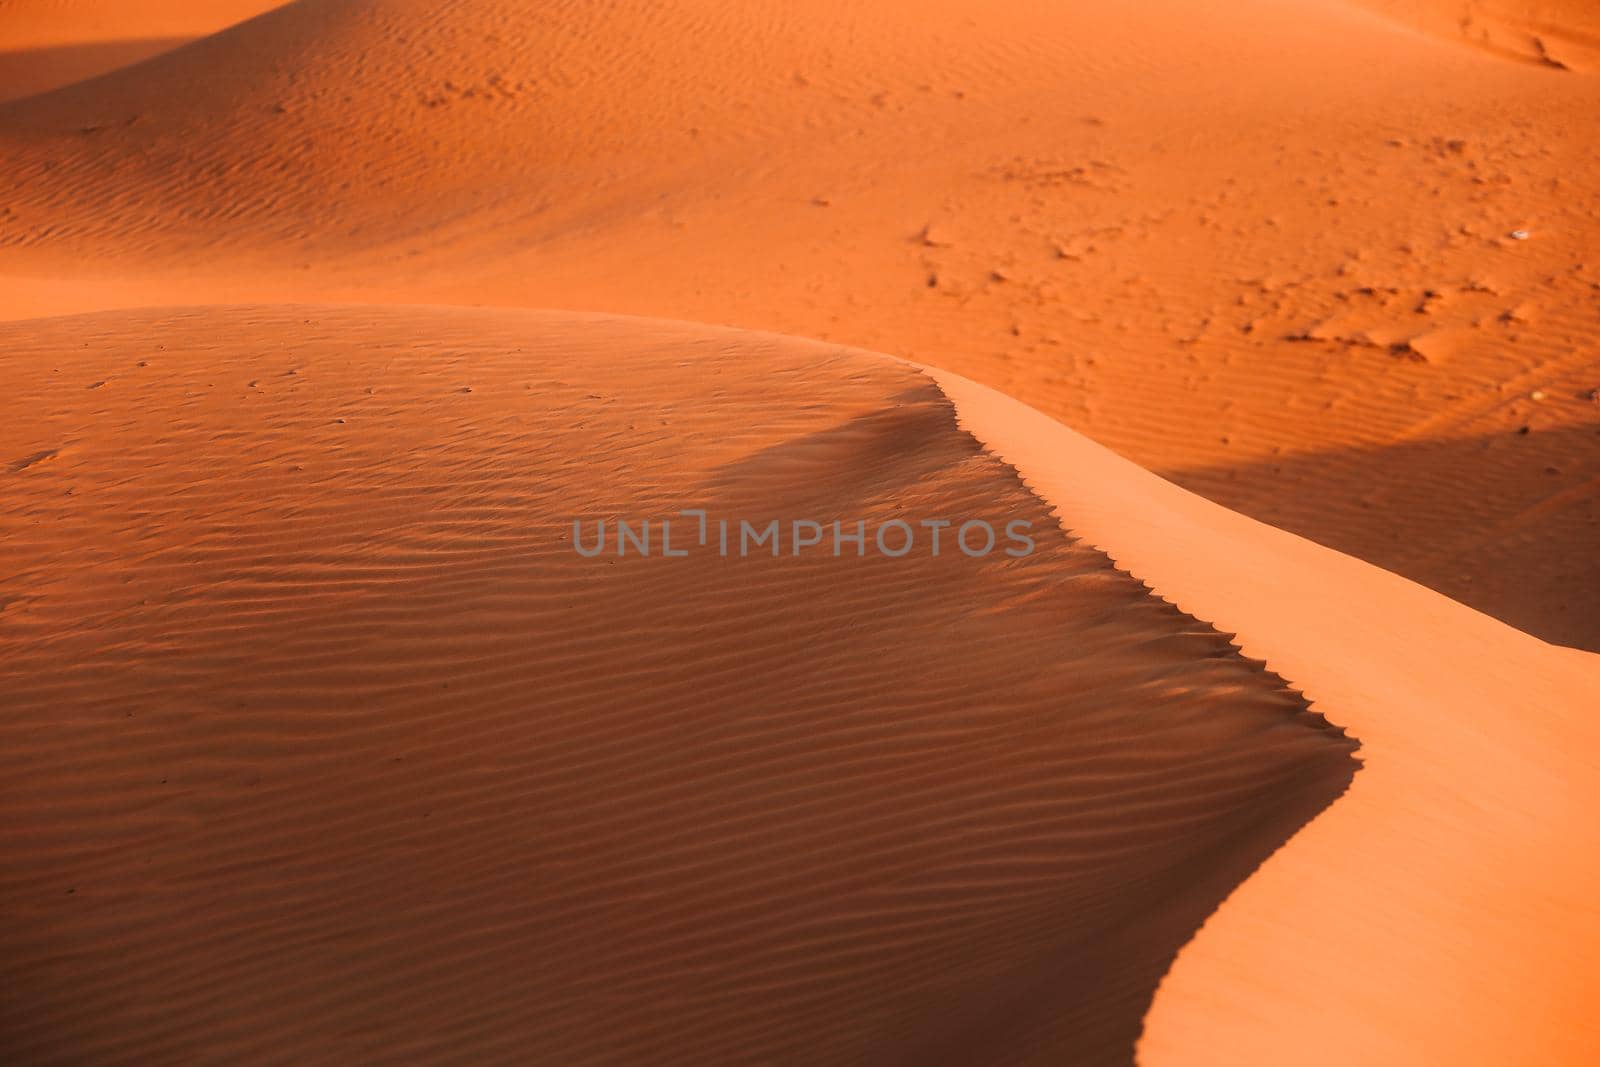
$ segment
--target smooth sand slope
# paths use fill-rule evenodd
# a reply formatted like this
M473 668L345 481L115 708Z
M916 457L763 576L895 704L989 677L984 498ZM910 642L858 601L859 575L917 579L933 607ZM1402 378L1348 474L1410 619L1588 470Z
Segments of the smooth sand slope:
M1600 55L1593 5L1563 0L1201 0L819 3L341 0L140 5L0 0L0 98L107 72L0 108L0 842L13 862L0 869L0 1060L28 1063L271 1062L850 1063L1595 1064L1600 1046L1588 1001L1600 952L1600 659L1600 621ZM581 558L564 540L572 516L659 515L697 504L762 518L1029 517L1039 546L1028 558Z
M959 427L950 400L916 367L831 345L647 321L495 311L282 307L126 312L0 325L3 463L0 768L7 864L0 881L3 1058L14 1063L1127 1063L1151 994L1174 953L1229 890L1351 781L1354 745L1274 676L1066 535L1012 471ZM569 542L571 516L668 516L685 506L728 517L1029 520L1038 541L1032 555L847 556L579 556Z
M142 61L282 4L280 0L143 0L133 4L116 0L0 0L0 101L18 98L64 86Z
M1399 572L1544 638L1600 650L1600 406L1597 160L1600 84L1574 51L1564 70L1423 26L1456 17L1457 4L1389 4L1393 18L1337 0L956 3L510 3L503 0L324 0L290 5L137 67L0 110L0 280L10 316L191 300L329 299L560 306L728 323L849 342L949 368L1021 399L1209 498ZM1462 7L1494 25L1535 25L1546 42L1580 42L1592 32L1585 5L1496 1Z
M1363 769L1348 792L1235 893L1180 956L1157 998L1139 1049L1145 1064L1587 1064L1600 1061L1600 1029L1590 1009L1600 951L1600 716L1600 657L1545 644L1401 578L1189 495L1011 399L944 372L933 372L965 427L1016 469L1070 529L1185 611L1216 623L1305 692L1315 708L1362 739Z

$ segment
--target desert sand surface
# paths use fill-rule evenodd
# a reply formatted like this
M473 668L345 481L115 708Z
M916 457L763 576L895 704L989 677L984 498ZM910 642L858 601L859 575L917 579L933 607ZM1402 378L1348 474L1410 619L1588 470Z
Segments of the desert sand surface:
M4 878L5 1031L13 1062L484 1062L535 1049L534 1062L1112 1062L1125 1057L1170 957L1227 891L1351 781L1354 745L1274 676L1065 533L1015 475L964 431L935 381L907 364L829 345L690 327L520 312L291 307L108 313L0 327L6 369L53 365L5 400L9 469L4 537L7 715L1 728L11 855L30 859ZM720 516L949 517L1033 522L1040 551L1024 556L908 555L575 555L564 515L672 514L691 503ZM96 428L63 433L90 392Z
M1600 1054L1600 1029L1587 1009L1600 942L1600 835L1592 817L1600 800L1600 656L1549 645L1399 577L1192 496L1011 399L937 370L932 374L955 404L961 423L1009 463L1070 528L1175 605L1234 633L1243 652L1285 673L1322 710L1361 740L1363 768L1346 795L1241 887L1179 958L1146 1022L1140 1062L1180 1064L1287 1063L1587 1063Z
M814 3L342 0L108 3L0 0L0 720L2 897L0 1057L25 1063L209 1062L1575 1064L1600 1062L1588 1000L1600 958L1600 609L1600 15L1581 0L1202 0ZM666 515L707 507L826 521L969 512L1028 519L1038 550L1022 558L585 558L565 539L576 516Z
M99 0L0 0L0 101L32 95L82 81L150 58L279 5L269 0L141 0L136 4Z
M0 109L0 278L11 317L187 301L285 299L551 306L722 323L840 341L945 367L1016 397L1204 496L1412 578L1549 641L1600 650L1596 420L1600 91L1591 73L1507 59L1465 40L1336 0L974 4L503 3L492 0L323 0L291 4L133 68ZM1586 35L1585 5L1528 4L1526 10Z
M1464 42L1498 56L1567 71L1600 69L1600 8L1586 0L1358 0L1369 8L1444 39Z

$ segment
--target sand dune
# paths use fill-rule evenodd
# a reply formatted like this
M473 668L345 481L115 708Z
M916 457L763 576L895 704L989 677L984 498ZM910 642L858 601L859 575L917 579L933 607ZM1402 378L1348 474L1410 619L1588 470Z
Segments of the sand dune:
M0 842L0 1061L24 1063L688 1063L1595 1064L1600 1052L1588 996L1600 951L1600 725L1600 264L1600 22L1581 0L1202 0L820 3L269 0L0 0ZM573 519L659 519L696 506L733 519L816 522L807 552L674 555L579 551ZM1028 523L1031 552L865 551L834 557L826 525L969 518Z
M137 5L96 0L0 0L0 101L48 91L140 62L277 6L283 0L209 0L201 5L188 0L142 0Z
M1583 176L1595 170L1600 92L1594 79L1433 40L1346 3L971 4L754 6L712 3L529 6L478 0L295 4L144 65L0 111L0 272L12 317L171 301L333 300L557 306L727 323L836 340L942 365L1025 401L1207 497L1407 575L1544 638L1600 650L1600 623L1589 605L1600 516L1594 248L1600 208Z
M3 614L4 763L10 866L3 880L6 1058L13 1062L496 1061L521 1051L539 1062L1126 1062L1156 980L1218 899L1351 780L1353 745L1275 677L1064 534L1011 471L966 434L934 381L910 366L833 346L654 323L522 313L301 308L118 313L0 326L4 368L54 367L5 399L4 571L15 575ZM1039 549L1028 556L789 554L581 557L568 539L570 516L672 515L682 506L731 517L1029 520Z
M1016 402L943 372L933 372L967 428L1014 467L1070 528L1182 609L1233 632L1245 654L1263 658L1312 699L1314 707L1362 739L1363 770L1347 794L1233 895L1178 959L1147 1021L1140 1061L1148 1064L1589 1063L1600 1057L1600 1028L1585 1009L1600 941L1600 833L1592 816L1600 802L1600 657L1545 644L1401 578L1188 495Z
M65 45L54 45L0 52L0 100L19 98L46 91L135 63L184 44L185 38L143 38L135 40Z

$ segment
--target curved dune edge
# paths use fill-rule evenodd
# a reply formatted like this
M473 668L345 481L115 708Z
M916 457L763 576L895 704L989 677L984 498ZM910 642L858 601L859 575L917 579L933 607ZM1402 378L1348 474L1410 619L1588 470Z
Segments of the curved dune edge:
M0 103L53 90L132 66L280 6L285 0L209 0L201 5L188 0L142 0L140 4L112 3L101 0L3 0L0 4Z
M1055 526L1044 502L962 428L947 397L915 364L819 342L681 323L565 313L442 308L255 306L140 310L0 325L0 369L16 386L0 395L0 704L0 915L0 1061L24 1063L529 1062L572 1064L863 1063L1127 1064L1151 997L1176 951L1235 885L1349 785L1354 744L1274 675ZM1005 555L578 557L567 539L572 516L669 515L694 504L719 517L1026 518L1039 550Z
M46 46L77 45L153 38L192 38L211 34L286 4L287 0L207 0L203 4L190 0L147 0L135 6L117 0L3 0L0 4L0 50L19 50Z
M952 373L925 368L956 406L960 423L1016 470L1070 528L1182 610L1237 634L1237 644L1308 695L1315 708L1362 739L1364 767L1347 794L1301 831L1226 901L1179 956L1157 994L1138 1050L1142 1064L1585 1064L1600 1062L1600 1026L1586 1006L1600 951L1600 835L1593 814L1600 799L1600 732L1593 713L1600 688L1600 657L1551 646L1399 577L1227 510L1172 485L1020 403Z
M0 50L0 103L42 93L128 66L175 49L193 38L140 37L132 39L39 47L16 50Z

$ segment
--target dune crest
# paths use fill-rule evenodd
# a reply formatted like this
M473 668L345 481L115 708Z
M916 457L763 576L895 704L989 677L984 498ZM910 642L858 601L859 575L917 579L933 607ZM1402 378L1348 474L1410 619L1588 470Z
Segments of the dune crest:
M1222 628L1311 699L1312 706L1362 739L1364 768L1347 793L1234 893L1181 954L1155 1000L1140 1047L1144 1065L1267 1063L1330 1064L1588 1064L1600 1059L1600 1026L1585 1009L1600 948L1600 832L1592 815L1600 806L1600 656L1548 645L1397 576L1219 507L1134 466L1034 410L946 371L929 370L956 407L961 423L1056 508L1061 523L1182 610Z
M282 4L285 0L147 0L134 4L101 0L0 0L0 102L52 90L146 60Z

